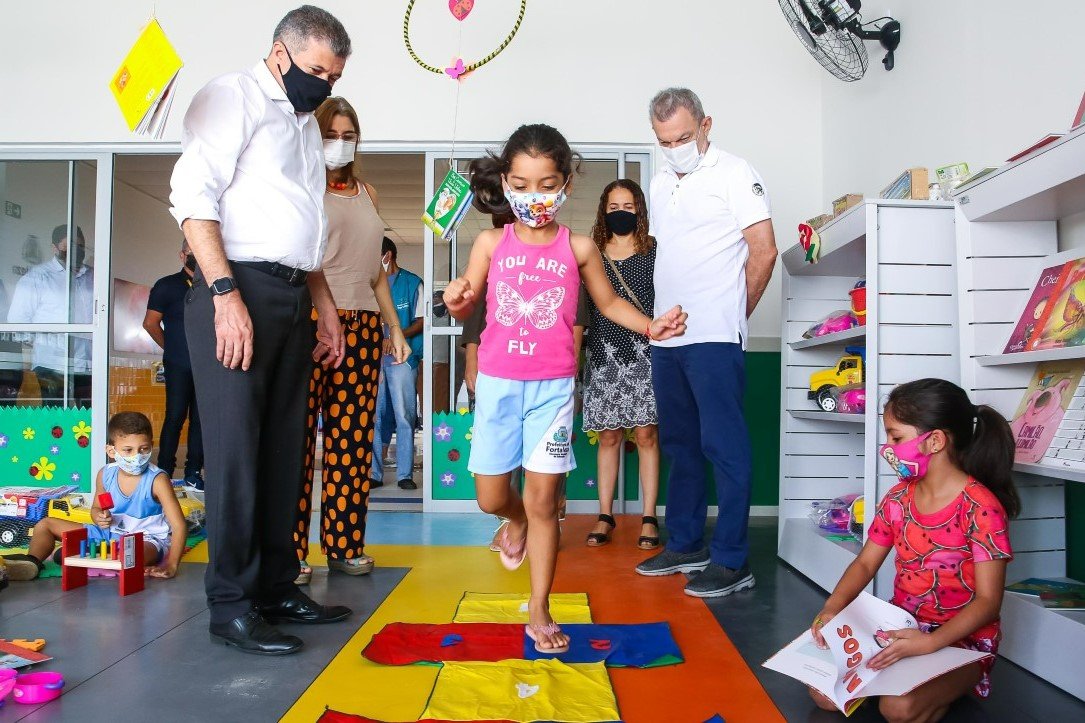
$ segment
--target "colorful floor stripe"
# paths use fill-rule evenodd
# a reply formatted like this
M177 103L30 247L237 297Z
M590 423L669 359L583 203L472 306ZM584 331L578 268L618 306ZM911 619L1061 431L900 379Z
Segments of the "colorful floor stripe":
M682 594L685 577L644 578L635 574L634 565L650 554L635 548L640 518L622 517L611 544L601 548L586 548L583 541L595 518L571 515L564 525L563 542L554 592L588 593L593 619L598 623L668 622L686 662L680 665L648 669L614 669L608 670L623 720L628 723L699 722L718 714L730 723L784 721L782 716L703 602ZM488 547L373 546L366 547L382 566L412 569L287 713L282 720L313 723L327 708L390 721L419 720L433 688L439 669L426 666L382 667L361 657L362 649L384 625L395 622L450 622L465 591L523 593L529 589L527 566L514 573L506 572ZM197 547L186 559L200 562L204 551Z

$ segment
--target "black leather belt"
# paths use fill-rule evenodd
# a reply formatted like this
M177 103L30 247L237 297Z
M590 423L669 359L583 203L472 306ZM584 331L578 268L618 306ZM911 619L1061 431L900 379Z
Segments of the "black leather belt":
M290 285L296 287L301 286L305 284L309 272L275 262L259 261L236 261L231 263L233 263L260 271L270 275L284 280Z

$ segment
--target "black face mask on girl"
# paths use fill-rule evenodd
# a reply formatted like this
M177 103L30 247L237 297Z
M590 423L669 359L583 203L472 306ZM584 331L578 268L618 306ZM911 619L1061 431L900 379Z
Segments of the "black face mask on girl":
M605 216L605 222L608 229L613 235L624 236L630 234L636 229L637 223L637 217L635 213L623 210L609 211Z
M186 255L184 264L185 268L191 272L195 272L197 263L194 255L190 253Z
M281 66L279 68L287 97L296 111L300 113L310 113L314 111L331 95L332 86L328 81L301 70L284 44L291 66L287 71L283 72Z

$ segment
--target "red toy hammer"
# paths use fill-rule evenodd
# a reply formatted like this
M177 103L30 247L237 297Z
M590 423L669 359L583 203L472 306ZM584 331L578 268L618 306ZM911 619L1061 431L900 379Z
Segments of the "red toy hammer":
M115 506L111 494L108 492L104 492L98 495L97 500L99 508L105 511L109 511Z

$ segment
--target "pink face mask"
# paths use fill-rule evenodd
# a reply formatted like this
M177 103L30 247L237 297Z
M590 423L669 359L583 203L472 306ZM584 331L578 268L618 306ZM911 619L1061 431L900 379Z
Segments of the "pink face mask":
M928 432L906 442L896 445L885 444L880 449L880 454L890 465L901 481L915 481L923 478L927 473L931 455L920 451L920 446L933 432Z

